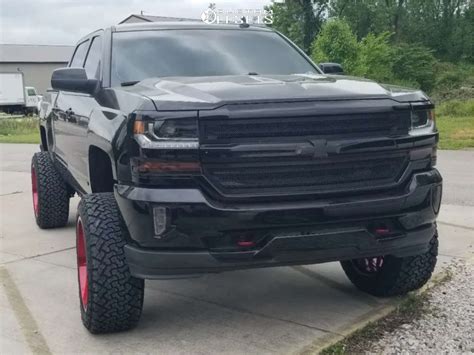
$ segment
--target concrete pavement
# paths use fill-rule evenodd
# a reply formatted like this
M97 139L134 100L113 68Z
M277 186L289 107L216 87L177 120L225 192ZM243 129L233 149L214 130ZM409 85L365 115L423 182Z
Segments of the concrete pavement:
M103 336L92 336L83 328L80 319L75 266L74 231L74 219L78 198L72 199L69 225L64 228L45 231L37 228L32 214L29 169L30 159L37 147L33 145L4 145L0 146L0 265L0 279L4 287L0 287L0 353L4 354L33 352L40 353L194 353L275 354L298 353L308 345L328 336L340 333L351 324L384 307L390 300L377 299L357 291L346 278L338 263L332 263L301 267L285 267L224 273L186 280L146 281L144 312L139 326L130 332ZM437 272L454 257L472 256L474 245L474 151L453 152L439 151L439 167L445 178L444 203L439 221L440 239L440 255Z

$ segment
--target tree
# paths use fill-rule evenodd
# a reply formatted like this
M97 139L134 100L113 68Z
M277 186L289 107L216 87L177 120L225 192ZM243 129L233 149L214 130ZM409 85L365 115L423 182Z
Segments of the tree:
M393 47L390 42L393 33L385 32L378 35L370 33L358 42L348 23L343 20L329 20L323 27L320 34L314 42L312 54L312 58L317 62L336 62L342 64L347 74L361 76L381 82L390 83L397 83L405 85L418 87L429 92L435 84L435 66L436 60L430 50L420 45L402 43Z
M383 34L377 35L370 33L365 37L362 40L359 45L359 50L358 61L355 74L369 78L379 82L387 83L394 80L394 75L393 71L395 50L390 46L390 39L392 34L388 32L384 32Z
M357 71L358 57L358 53L359 47L356 36L352 32L348 24L342 20L332 20L325 23L319 35L314 42L311 56L314 61L319 62L336 62L342 64L345 70L349 73L353 73Z
M384 32L394 33L390 40L394 43L403 43L420 44L433 50L436 56L442 59L456 61L463 59L473 62L474 25L473 16L474 0L331 0L328 16L346 20L359 39L366 37L369 33L380 34Z
M394 75L399 80L407 82L416 82L420 88L428 92L431 91L435 83L435 73L434 68L436 61L432 53L428 48L418 45L401 44L395 48L393 68Z
M265 9L273 12L273 24L270 26L288 37L307 53L310 53L311 45L315 37L319 32L325 20L329 0L287 0L282 3L273 3Z

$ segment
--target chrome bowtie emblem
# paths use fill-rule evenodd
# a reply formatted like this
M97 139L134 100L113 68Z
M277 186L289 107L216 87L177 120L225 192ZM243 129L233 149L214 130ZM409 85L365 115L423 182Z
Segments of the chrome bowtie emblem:
M297 155L302 156L317 158L323 158L328 156L327 147L327 141L325 140L308 140L309 144L305 144L305 145L298 148L297 147L296 153Z

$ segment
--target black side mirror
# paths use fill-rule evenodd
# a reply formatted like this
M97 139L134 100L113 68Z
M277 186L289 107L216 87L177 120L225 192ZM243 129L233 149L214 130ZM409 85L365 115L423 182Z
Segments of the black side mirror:
M344 71L342 65L337 63L319 63L319 66L322 71L326 74L339 75L344 75Z
M94 93L98 86L99 82L97 79L88 79L86 72L84 68L78 68L69 67L65 68L61 68L54 70L52 75L51 82L52 88L56 90L68 91L86 93L90 94Z

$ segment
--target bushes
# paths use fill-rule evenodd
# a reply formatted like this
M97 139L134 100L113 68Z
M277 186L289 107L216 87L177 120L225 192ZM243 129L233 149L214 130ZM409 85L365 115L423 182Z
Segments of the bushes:
M344 21L338 20L328 22L324 25L320 34L313 44L312 57L317 63L324 62L334 62L342 64L345 70L350 73L356 71L358 52L358 43L356 37L352 32L348 24Z
M470 99L474 99L474 65L465 63L461 63L457 65L451 63L441 62L435 65L435 71L437 75L434 89L432 93L432 98L437 102L456 99L466 100Z
M358 42L349 25L344 20L331 20L324 25L320 34L313 43L312 57L316 62L329 61L341 63L348 74L366 77L377 81L389 83L404 84L420 88L428 92L432 90L435 80L434 64L436 60L429 49L418 45L399 44L393 47L390 42L391 34L387 32L377 35L370 33Z
M451 116L466 117L470 117L474 120L474 100L448 100L450 101L443 102L437 106L436 110L437 116Z
M38 131L39 122L37 118L10 118L5 115L4 117L0 117L0 135L22 134L34 132Z
M399 44L395 49L395 54L393 66L393 73L395 78L404 81L410 81L418 84L418 87L425 91L429 92L434 88L435 78L434 65L436 61L431 51L424 47L417 45Z
M393 70L393 59L395 52L389 44L390 33L386 32L379 35L375 35L370 32L359 44L359 51L357 61L357 69L354 74L372 79L377 81L386 83L394 81Z
M38 130L39 123L37 118L9 118L10 116L4 115L0 115L0 143L39 143L39 128Z

